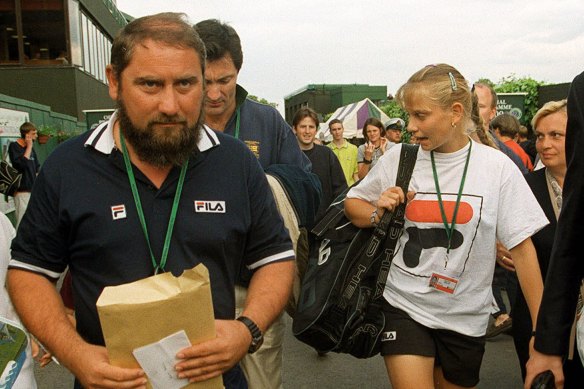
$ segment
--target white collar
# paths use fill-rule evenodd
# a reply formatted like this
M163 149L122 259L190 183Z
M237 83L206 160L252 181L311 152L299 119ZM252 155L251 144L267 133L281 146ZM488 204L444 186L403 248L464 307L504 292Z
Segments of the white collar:
M114 125L117 120L118 115L118 111L116 110L107 122L102 123L95 128L85 143L85 147L91 147L104 154L109 155L116 148L114 140L113 131ZM220 143L216 133L207 126L203 125L200 132L200 137L197 143L198 151L203 152L219 145Z

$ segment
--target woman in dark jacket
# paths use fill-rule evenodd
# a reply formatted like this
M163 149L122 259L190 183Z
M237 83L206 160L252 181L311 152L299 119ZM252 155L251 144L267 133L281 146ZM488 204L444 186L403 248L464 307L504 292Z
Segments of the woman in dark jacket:
M550 223L531 238L536 250L541 272L544 280L547 273L559 212L561 208L563 183L567 168L565 154L565 140L567 117L566 100L547 103L537 112L532 121L536 136L536 149L545 168L533 172L525 176L528 183ZM531 320L523 294L519 288L512 311L513 319L513 334L515 346L520 362L523 379L526 373L525 365L529 357L529 345L534 327ZM564 364L564 372L566 379L564 388L571 388L580 387L584 381L584 370L576 352L574 360L568 359Z

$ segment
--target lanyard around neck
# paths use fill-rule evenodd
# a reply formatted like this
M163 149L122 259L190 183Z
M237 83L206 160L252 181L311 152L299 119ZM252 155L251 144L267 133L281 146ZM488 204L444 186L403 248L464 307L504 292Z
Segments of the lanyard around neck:
M237 139L239 139L240 125L240 108L239 106L236 110L236 121L234 137Z
M188 160L182 165L176 191L173 202L171 213L169 220L160 263L157 262L152 250L146 223L140 198L137 187L135 178L122 131L120 129L120 141L126 169L134 200L142 228L148 247L155 275L161 271L164 272L170 245L170 241L176 217L178 207L188 164Z
M446 231L448 239L447 253L445 263L445 268L446 268L451 247L452 236L455 229L457 215L465 182L471 153L472 141L470 141L469 148L467 154L464 168L458 192L454 210L452 217L452 221L449 227L439 185L438 175L435 163L433 150L430 154L433 174L441 215Z

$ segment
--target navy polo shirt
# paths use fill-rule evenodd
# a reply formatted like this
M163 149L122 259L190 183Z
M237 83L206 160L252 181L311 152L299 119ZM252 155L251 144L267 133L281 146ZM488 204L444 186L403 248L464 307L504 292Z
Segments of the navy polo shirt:
M248 93L242 86L236 85L236 98L237 108L240 112L240 125L238 138L244 142L259 160L261 165L265 169L274 164L284 164L300 166L307 172L311 172L311 163L301 151L296 138L290 127L275 108L246 98ZM236 136L236 111L227 123L223 132L231 136Z
M121 153L115 147L112 130L117 115L113 115L109 123L101 125L92 132L64 143L50 155L38 176L27 211L12 246L11 268L24 268L56 279L69 265L72 275L78 331L89 343L104 344L95 303L104 287L135 281L153 275L153 267L144 235L141 228ZM215 315L219 319L232 319L235 309L233 286L242 266L253 270L268 263L293 259L294 255L287 231L280 217L263 171L257 160L243 143L231 137L203 128L197 151L190 159L170 246L166 268L176 276L202 262L209 269ZM160 189L156 189L136 167L135 174L154 256L160 258L180 170L174 167Z

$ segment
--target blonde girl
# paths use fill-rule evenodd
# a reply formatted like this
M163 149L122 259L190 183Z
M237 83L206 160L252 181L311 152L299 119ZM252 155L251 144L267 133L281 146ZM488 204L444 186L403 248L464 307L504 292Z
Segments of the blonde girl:
M511 248L517 271L534 323L542 293L542 282L535 252L530 236L549 223L518 169L511 160L499 151L471 140L465 131L471 126L471 93L467 82L454 67L444 64L427 66L415 73L397 92L397 99L409 115L408 131L419 141L420 147L407 195L395 183L401 146L391 147L360 184L349 192L345 204L346 213L355 225L364 228L372 226L379 222L381 215L407 200L404 231L399 240L384 293L387 304L384 311L387 321L381 351L393 388L470 388L478 384L492 297L491 285L495 263L496 239Z

